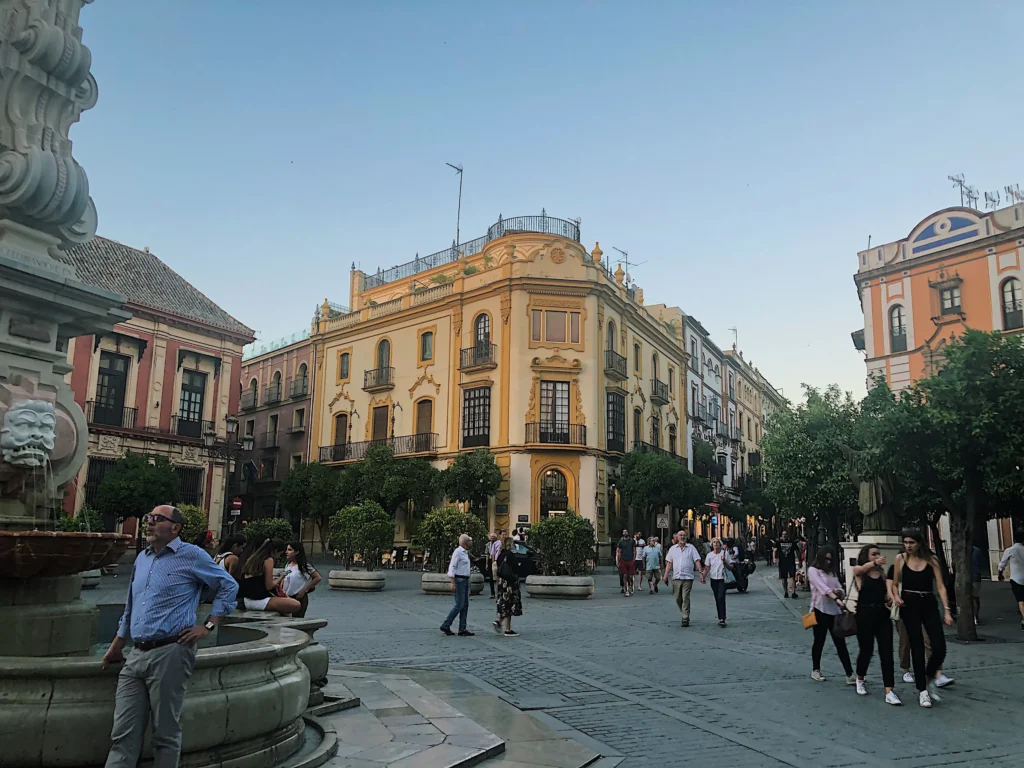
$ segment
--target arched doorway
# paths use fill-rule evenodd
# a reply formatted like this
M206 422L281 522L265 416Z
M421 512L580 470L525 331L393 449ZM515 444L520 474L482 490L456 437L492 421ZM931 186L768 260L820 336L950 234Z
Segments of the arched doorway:
M546 519L551 512L565 512L569 506L567 478L564 473L557 469L547 469L541 477L540 494L540 519Z

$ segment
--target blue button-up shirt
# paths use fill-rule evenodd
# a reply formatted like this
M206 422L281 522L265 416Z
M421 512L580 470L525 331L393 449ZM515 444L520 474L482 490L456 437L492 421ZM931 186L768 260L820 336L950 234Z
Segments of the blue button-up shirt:
M176 635L195 624L198 605L205 586L215 590L212 612L212 616L228 616L236 606L238 583L202 549L175 538L157 554L150 547L139 554L134 564L130 587L124 611L117 630L117 636L124 639L132 638L136 642L153 640Z

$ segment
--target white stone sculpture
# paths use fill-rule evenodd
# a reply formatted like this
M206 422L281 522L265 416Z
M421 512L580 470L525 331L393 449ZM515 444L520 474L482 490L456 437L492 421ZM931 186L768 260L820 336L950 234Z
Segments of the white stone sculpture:
M56 429L56 414L52 404L43 400L17 400L4 414L3 427L0 431L0 454L6 463L16 466L32 468L43 466L54 449Z

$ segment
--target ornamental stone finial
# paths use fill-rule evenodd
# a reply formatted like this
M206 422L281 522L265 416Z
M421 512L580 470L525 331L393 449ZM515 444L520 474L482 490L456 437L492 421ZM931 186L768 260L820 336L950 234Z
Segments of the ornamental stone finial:
M621 285L623 284L625 273L620 262L614 274L615 279L618 284Z
M603 253L599 246L599 242L596 241L594 247L592 251L592 256L595 263L600 265Z
M82 44L78 19L82 5L92 0L0 0L0 195L0 216L59 238L61 248L90 241L96 233L97 217L84 169L73 159L69 130L83 112L95 106L98 86L90 73L91 51Z

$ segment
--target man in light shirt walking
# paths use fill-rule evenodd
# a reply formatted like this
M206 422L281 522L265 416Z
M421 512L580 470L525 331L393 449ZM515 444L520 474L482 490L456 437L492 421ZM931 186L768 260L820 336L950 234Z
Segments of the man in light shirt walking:
M702 564L700 556L695 547L687 542L687 534L686 530L680 530L673 538L674 543L665 558L664 583L670 584L669 576L670 570L672 574L671 585L675 601L680 611L682 627L688 627L690 623L690 600L695 574L702 570ZM703 581L705 576L701 575L701 581Z
M455 549L452 555L447 573L451 581L451 589L455 596L454 606L439 629L448 636L455 634L450 629L455 617L459 616L459 636L471 636L475 634L467 629L471 563L468 548L472 542L472 538L467 534L462 534L459 539L459 544Z

